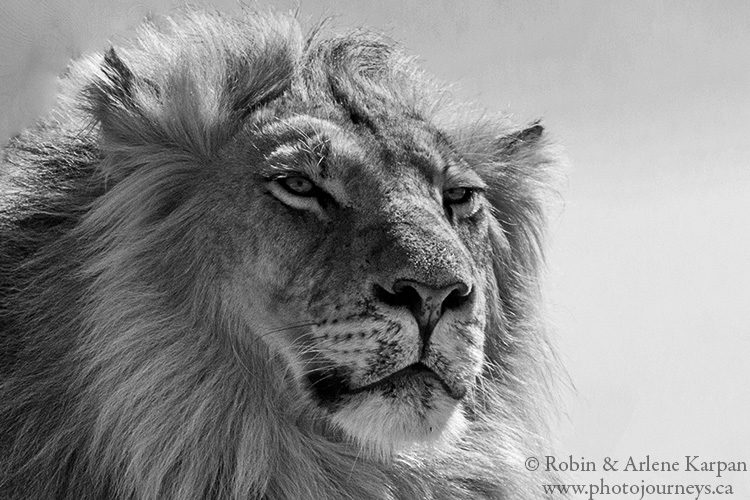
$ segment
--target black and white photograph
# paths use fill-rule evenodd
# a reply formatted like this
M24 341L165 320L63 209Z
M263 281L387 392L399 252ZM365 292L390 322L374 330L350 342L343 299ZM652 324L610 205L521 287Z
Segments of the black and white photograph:
M744 1L480 0L467 2L330 0L182 1L8 0L0 4L0 500L538 500L749 499L750 487L750 4Z

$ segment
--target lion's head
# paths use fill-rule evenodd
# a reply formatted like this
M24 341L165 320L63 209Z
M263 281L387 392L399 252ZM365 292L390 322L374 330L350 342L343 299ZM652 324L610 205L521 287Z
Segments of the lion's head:
M446 496L541 497L523 470L524 455L539 452L540 407L551 359L538 314L537 266L551 156L538 123L516 128L504 119L474 118L380 36L359 33L327 39L318 33L304 39L294 21L264 15L238 21L211 14L191 14L166 27L144 29L137 44L74 65L56 116L9 145L5 175L0 313L7 362L0 394L0 422L3 426L0 491L12 496L48 494L150 498L240 497L303 498Z
M253 126L251 132L238 134L219 161L231 172L231 185L244 186L225 201L237 211L236 220L253 220L241 225L225 220L237 251L226 287L226 301L242 311L249 329L285 358L301 394L327 420L360 445L385 451L433 438L448 429L463 426L462 401L470 398L482 368L488 297L496 293L491 288L490 206L483 194L486 184L433 125L394 109L386 115L368 117L368 125L353 125L348 116L336 116L334 106L322 113L304 104Z

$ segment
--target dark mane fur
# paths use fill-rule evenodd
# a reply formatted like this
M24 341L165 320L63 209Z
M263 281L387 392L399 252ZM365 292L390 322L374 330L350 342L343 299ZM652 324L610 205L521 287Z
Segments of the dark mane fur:
M550 407L549 380L555 376L555 363L540 316L539 275L546 200L556 162L538 124L523 129L505 119L471 116L385 39L361 32L326 39L319 32L306 39L292 18L253 14L238 20L211 13L192 13L141 30L138 43L79 61L68 71L55 113L5 146L0 173L0 499L176 498L383 498L542 498L541 485L555 480L544 473L527 473L523 460L547 452L545 419ZM322 116L342 117L377 134L394 110L432 124L484 178L496 217L492 227L497 304L493 307L480 394L467 435L447 449L407 452L388 462L363 460L349 446L324 439L301 411L294 396L279 390L284 371L260 341L240 343L234 333L239 321L217 298L216 283L223 270L211 255L223 245L221 235L207 236L194 225L195 214L212 209L190 196L202 187L212 155L251 120L294 109L302 103Z

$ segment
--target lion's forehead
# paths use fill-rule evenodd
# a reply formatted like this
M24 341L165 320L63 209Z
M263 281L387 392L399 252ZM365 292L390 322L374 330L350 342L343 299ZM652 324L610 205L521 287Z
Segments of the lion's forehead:
M275 120L263 127L260 135L264 144L264 160L274 165L283 164L309 165L314 176L329 182L334 182L353 192L352 196L359 200L371 194L422 188L422 192L437 185L448 167L464 168L462 162L453 153L441 133L428 123L411 118L378 122L379 128L353 127L348 123L319 118L302 113Z

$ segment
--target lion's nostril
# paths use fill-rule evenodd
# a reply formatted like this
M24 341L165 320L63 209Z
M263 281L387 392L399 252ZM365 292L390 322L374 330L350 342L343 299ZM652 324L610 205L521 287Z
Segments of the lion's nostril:
M413 287L407 286L403 286L400 282L396 282L392 287L392 292L379 285L375 284L375 293L376 297L385 303L392 306L403 306L411 309L421 307L422 300L418 292Z
M451 291L441 304L441 314L450 309L457 309L470 301L474 291L461 282L460 286Z
M472 291L468 285L462 282L454 283L450 285L441 287L432 287L413 280L398 280L392 284L391 291L379 285L375 285L375 295L380 300L388 305L406 307L411 311L418 323L423 336L426 341L440 318L446 311L459 308L465 304L471 299Z

